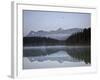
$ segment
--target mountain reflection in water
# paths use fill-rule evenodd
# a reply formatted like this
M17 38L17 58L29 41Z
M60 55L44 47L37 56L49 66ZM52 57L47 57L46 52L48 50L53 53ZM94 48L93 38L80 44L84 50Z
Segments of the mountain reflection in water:
M23 54L24 52L23 56L28 58L30 62L38 61L41 62L48 60L53 61L58 61L59 63L63 63L64 61L75 62L79 62L84 61L86 65L87 64L90 64L91 63L91 59L90 48L89 46L41 46L39 47L24 47Z

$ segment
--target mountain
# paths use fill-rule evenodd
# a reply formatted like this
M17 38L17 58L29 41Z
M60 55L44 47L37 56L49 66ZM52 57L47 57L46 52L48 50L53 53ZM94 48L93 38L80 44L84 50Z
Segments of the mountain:
M26 37L47 37L60 40L64 40L74 33L79 32L83 31L82 30L81 28L77 28L67 29L66 30L61 28L58 29L53 31L45 31L41 30L36 32L34 31L30 31Z

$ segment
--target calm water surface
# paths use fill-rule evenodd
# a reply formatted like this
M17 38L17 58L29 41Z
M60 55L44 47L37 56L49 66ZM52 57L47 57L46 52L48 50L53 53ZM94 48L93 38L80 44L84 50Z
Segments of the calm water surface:
M64 67L75 67L86 66L90 66L91 62L91 56L90 47L88 46L36 46L34 47L24 47L23 52L23 69L32 69L45 68L49 68Z

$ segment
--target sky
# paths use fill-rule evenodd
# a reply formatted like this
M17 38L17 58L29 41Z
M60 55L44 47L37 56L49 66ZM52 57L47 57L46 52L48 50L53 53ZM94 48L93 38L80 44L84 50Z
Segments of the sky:
M83 13L67 12L59 12L45 11L41 11L27 10L23 10L23 24L24 36L28 34L30 31L41 31L39 30L49 31L56 30L60 28L64 29L79 28L86 28L91 27L91 14L89 13Z

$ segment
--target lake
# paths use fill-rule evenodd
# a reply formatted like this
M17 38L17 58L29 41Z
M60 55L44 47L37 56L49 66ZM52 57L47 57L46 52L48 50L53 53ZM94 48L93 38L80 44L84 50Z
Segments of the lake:
M58 68L63 67L77 67L86 66L90 66L91 64L91 53L90 46L36 46L32 47L24 47L23 50L23 69L33 69L48 68L56 68L60 67Z

